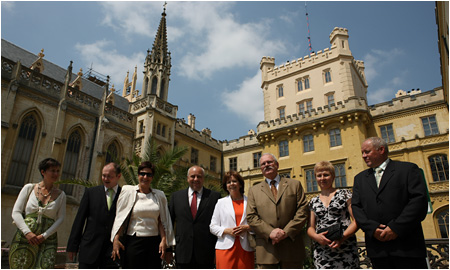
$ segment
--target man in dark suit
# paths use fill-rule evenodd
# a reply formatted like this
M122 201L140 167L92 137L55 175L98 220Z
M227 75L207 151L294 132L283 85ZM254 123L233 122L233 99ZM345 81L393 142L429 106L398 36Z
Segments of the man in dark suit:
M421 223L427 213L427 202L426 185L421 171L415 163L395 161L388 158L388 146L382 138L372 137L364 141L361 147L362 157L370 169L364 171L355 176L352 201L352 210L357 223L365 233L365 240L367 252L374 268L404 269L419 268L427 268L426 259L426 248Z
M169 208L172 220L175 230L176 245L175 256L178 268L187 269L214 269L216 236L210 233L209 227L216 203L221 197L220 193L208 189L203 187L204 179L204 169L198 166L193 166L188 171L188 180L189 188L178 191L172 194Z
M258 269L266 269L283 268L281 269L303 268L303 263L305 256L305 247L302 237L302 230L308 218L309 213L307 200L300 181L282 177L278 173L279 165L274 155L266 153L261 156L260 161L260 167L265 180L251 187L248 195L247 214L248 223L256 234L256 263Z
M121 175L120 167L114 163L109 163L102 169L102 179L103 185L98 186L86 189L72 227L71 233L67 245L67 250L70 260L73 261L76 254L79 253L79 269L105 268L118 268L118 265L111 259L112 245L110 238L112 227L116 213L116 204L121 188L117 185Z

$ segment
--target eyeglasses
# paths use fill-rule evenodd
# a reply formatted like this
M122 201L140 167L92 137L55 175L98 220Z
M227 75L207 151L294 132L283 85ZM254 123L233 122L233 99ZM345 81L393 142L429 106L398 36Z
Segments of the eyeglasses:
M139 172L139 175L144 177L145 176L149 177L153 177L153 173Z

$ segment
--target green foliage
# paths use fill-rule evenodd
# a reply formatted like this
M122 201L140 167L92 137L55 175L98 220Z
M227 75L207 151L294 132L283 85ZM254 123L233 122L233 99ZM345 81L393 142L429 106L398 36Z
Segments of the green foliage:
M178 168L177 170L173 170L173 165L188 151L188 147L175 147L166 151L159 156L158 151L160 147L152 136L149 136L144 148L144 150L141 157L134 153L131 159L126 158L125 163L120 164L122 172L122 175L126 183L130 185L136 185L139 183L137 171L139 165L144 161L149 161L155 165L155 169L153 179L151 184L152 188L160 189L165 192L166 196L170 195L172 192L180 189L187 185L186 177L187 172L187 168ZM183 177L182 175L185 171L186 173Z

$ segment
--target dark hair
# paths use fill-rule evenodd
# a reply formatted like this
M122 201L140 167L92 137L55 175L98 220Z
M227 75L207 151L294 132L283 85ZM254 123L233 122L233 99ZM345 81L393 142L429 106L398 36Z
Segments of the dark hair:
M138 168L138 173L145 168L150 168L153 174L155 173L155 168L154 164L153 164L149 161L145 161L141 163Z
M111 165L113 166L115 171L116 175L119 175L121 173L121 169L120 165L119 165L114 162L111 162L107 164L104 167Z
M38 166L39 170L40 173L42 170L45 171L51 167L61 167L61 163L58 161L52 158L46 158L40 162ZM43 178L42 172L41 175Z
M233 177L239 182L240 186L240 190L239 190L241 194L244 194L244 180L243 178L238 172L234 171L230 171L225 173L222 182L222 187L228 194L229 192L226 187L227 185L227 181Z

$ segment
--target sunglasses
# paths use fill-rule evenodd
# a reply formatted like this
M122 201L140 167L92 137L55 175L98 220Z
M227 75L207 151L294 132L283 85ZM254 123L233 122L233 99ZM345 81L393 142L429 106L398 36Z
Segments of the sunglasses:
M145 176L149 177L153 177L153 173L139 172L139 175L144 177Z

